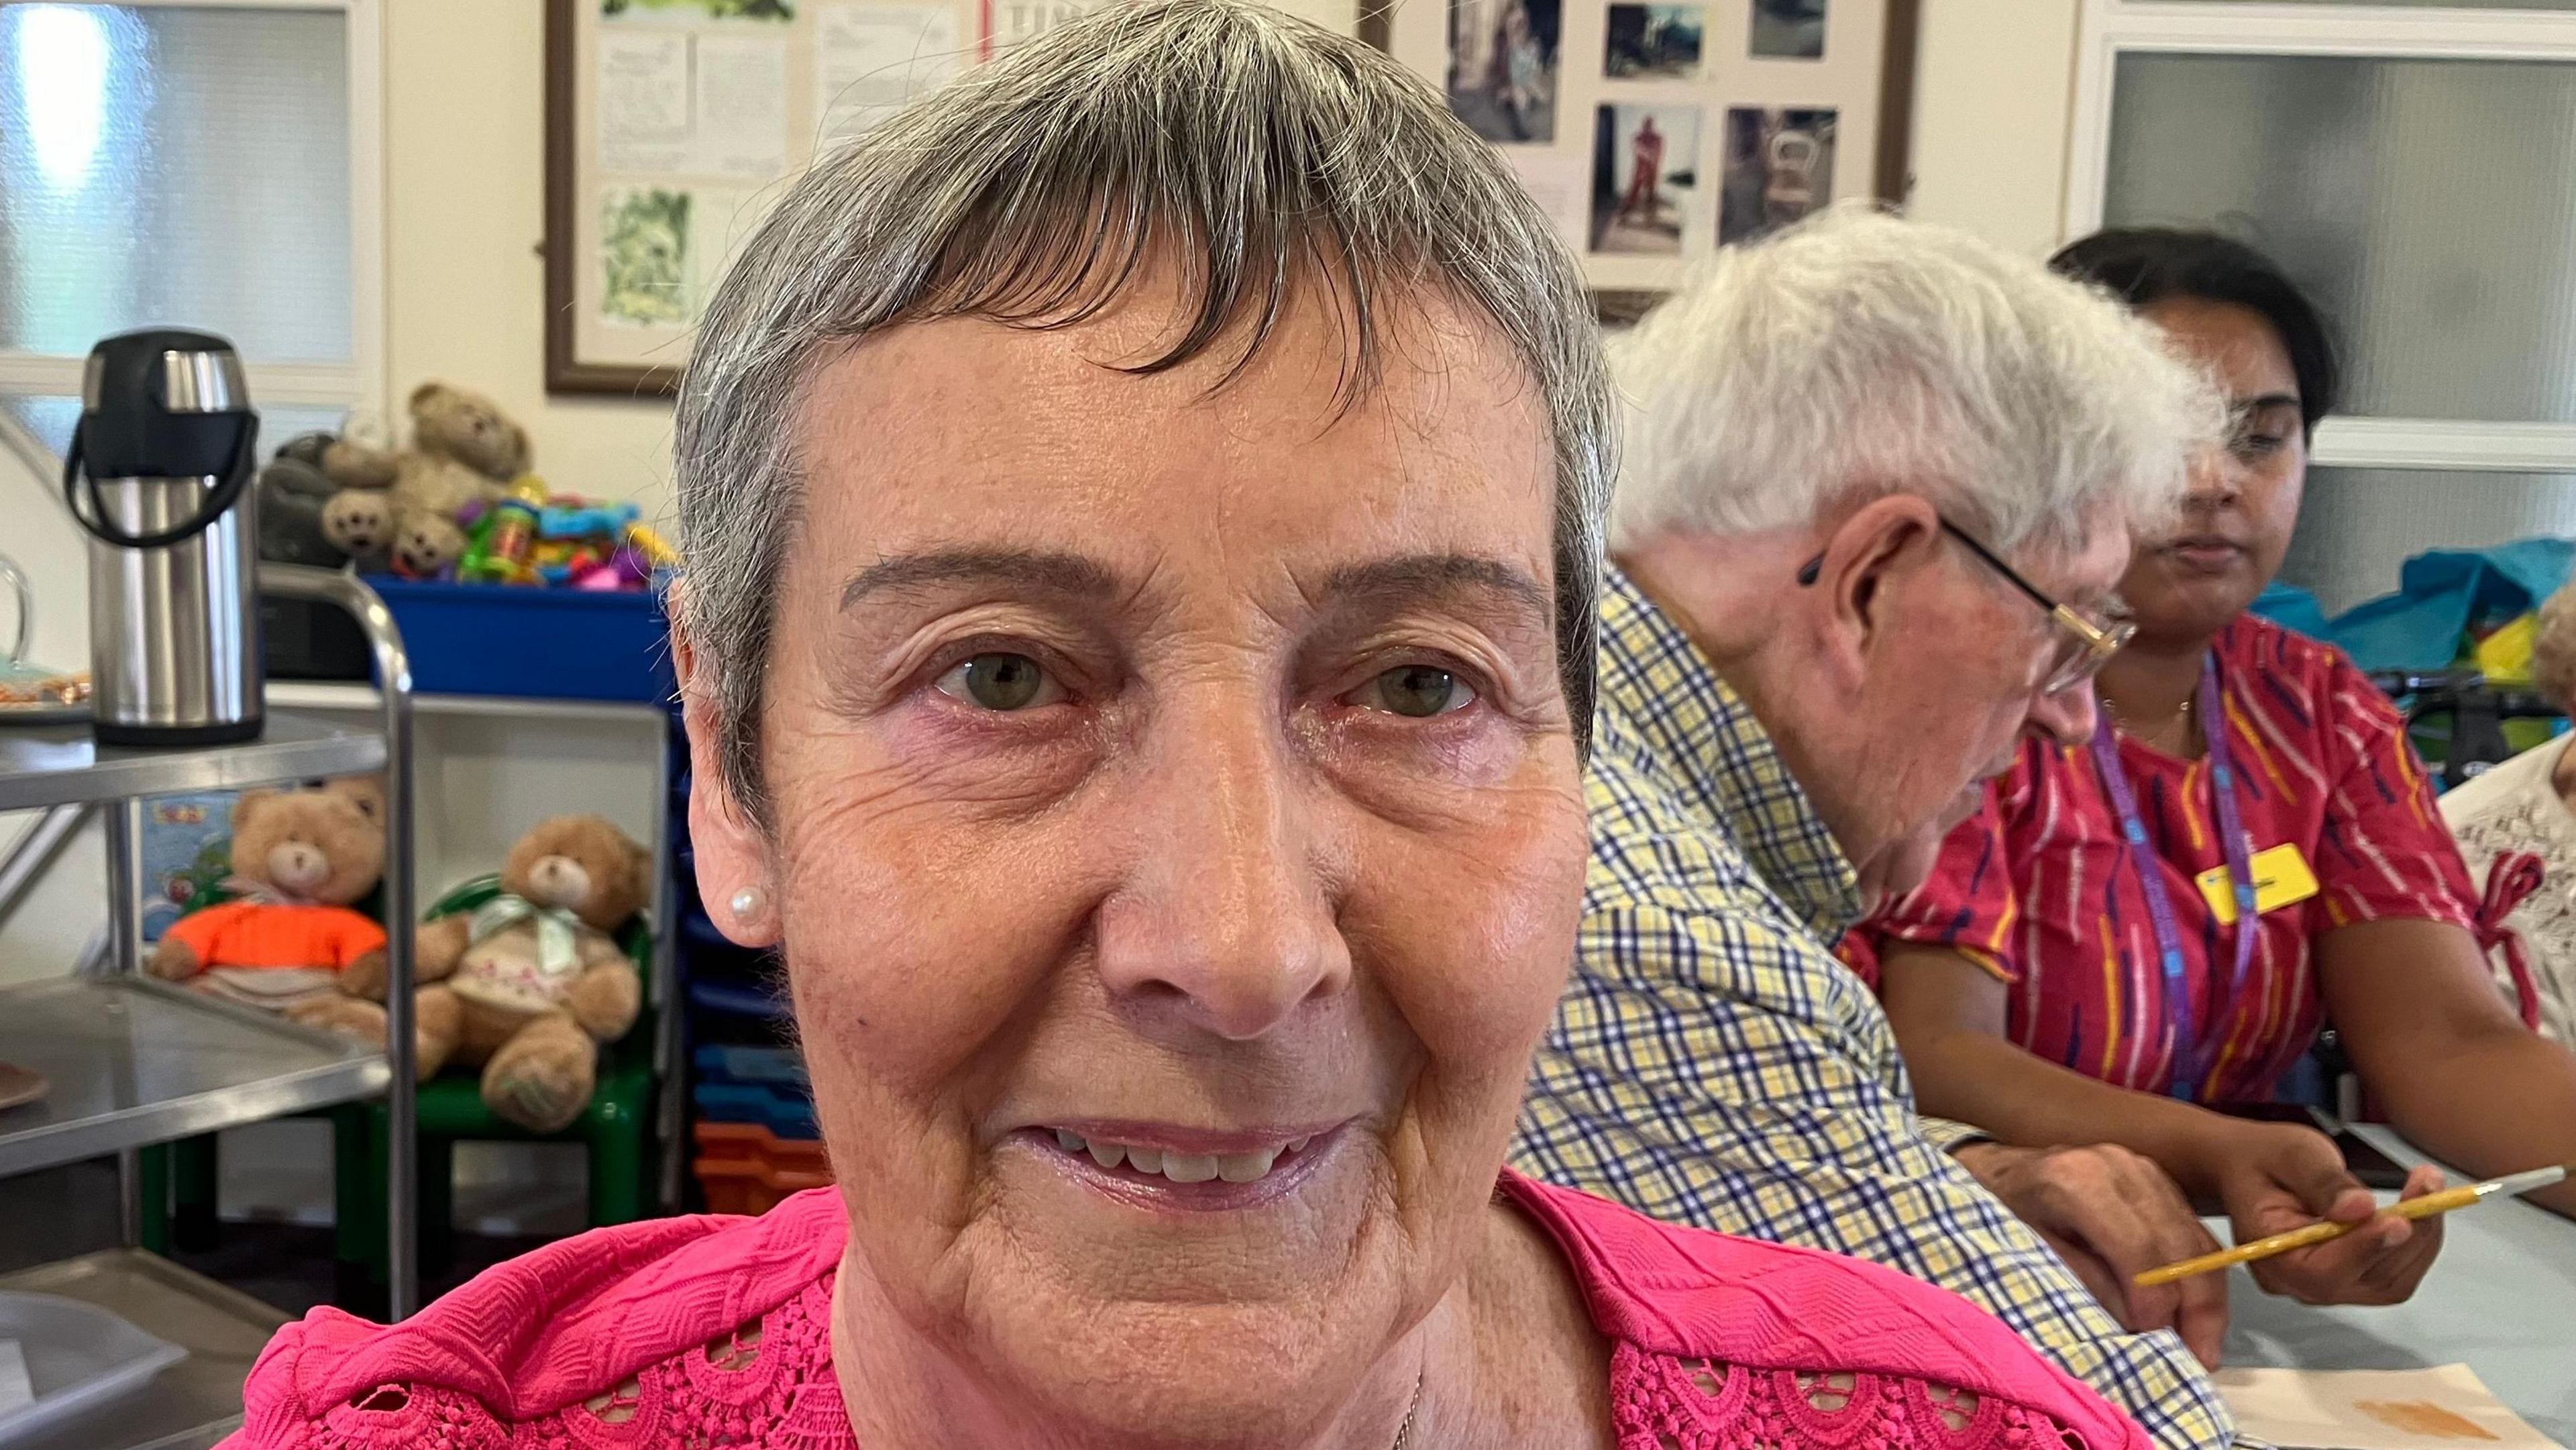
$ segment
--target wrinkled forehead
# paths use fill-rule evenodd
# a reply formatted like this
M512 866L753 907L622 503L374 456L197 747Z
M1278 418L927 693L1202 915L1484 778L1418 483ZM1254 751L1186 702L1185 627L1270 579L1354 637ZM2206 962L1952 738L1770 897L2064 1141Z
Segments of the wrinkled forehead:
M1037 329L979 317L944 317L888 329L819 364L804 394L795 439L806 498L788 569L799 587L829 587L887 559L978 550L1081 556L1123 579L1198 584L1274 601L1369 559L1442 556L1487 559L1545 585L1552 577L1554 454L1542 396L1496 332L1435 296L1403 299L1376 319L1382 355L1364 386L1352 387L1348 323L1323 299L1292 302L1255 349L1218 345L1168 369L1144 370L1189 318L1173 289L1148 280L1093 318Z

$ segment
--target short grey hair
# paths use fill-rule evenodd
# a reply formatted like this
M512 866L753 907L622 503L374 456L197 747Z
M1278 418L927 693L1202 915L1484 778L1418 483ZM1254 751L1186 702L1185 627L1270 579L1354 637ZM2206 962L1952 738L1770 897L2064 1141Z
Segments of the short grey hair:
M757 755L777 577L802 504L795 424L805 386L822 361L860 339L914 321L971 315L1034 328L1073 325L1108 308L1155 259L1176 259L1184 277L1186 329L1144 372L1171 368L1243 337L1236 371L1265 344L1298 288L1316 288L1346 316L1343 400L1353 400L1377 375L1385 298L1434 291L1489 324L1521 363L1547 410L1556 456L1555 576L1559 664L1580 745L1589 741L1601 511L1612 464L1614 409L1581 274L1542 212L1433 88L1372 47L1244 0L1139 0L1082 18L909 106L805 174L759 227L707 306L677 406L675 468L685 574L676 613L710 671L726 781L756 819L765 815Z
M1612 347L1612 363L1630 410L1609 532L1614 551L1669 530L1735 535L1806 526L1835 509L1898 492L1925 494L1998 548L2082 548L2106 505L2131 527L2160 528L2181 500L2192 459L2223 436L2224 410L2208 378L2171 351L2159 330L2107 295L1962 233L1846 203L1750 246L1729 248Z
M2571 580L2552 593L2538 609L2530 666L2533 687L2545 699L2563 711L2576 707L2576 580Z

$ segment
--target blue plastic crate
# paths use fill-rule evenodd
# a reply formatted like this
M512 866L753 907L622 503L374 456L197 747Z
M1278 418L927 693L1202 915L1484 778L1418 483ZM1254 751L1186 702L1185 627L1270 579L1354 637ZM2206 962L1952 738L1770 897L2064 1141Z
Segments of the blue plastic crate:
M704 1080L737 1084L765 1084L785 1086L801 1092L806 1088L808 1077L802 1055L796 1048L709 1044L698 1047L692 1056Z
M667 703L676 692L666 623L657 591L608 592L501 585L416 582L370 575L365 581L383 597L401 629L418 691L433 693Z
M778 1136L789 1140L813 1140L820 1137L811 1100L802 1093L765 1085L700 1083L691 1092L700 1117L708 1122L758 1123Z

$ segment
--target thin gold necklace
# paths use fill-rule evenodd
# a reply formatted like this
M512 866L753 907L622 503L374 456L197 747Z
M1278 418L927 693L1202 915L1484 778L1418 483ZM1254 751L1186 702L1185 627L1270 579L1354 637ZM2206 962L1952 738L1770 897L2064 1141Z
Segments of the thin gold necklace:
M2102 710L2116 728L2131 738L2151 745L2169 728L2179 728L2179 748L2187 750L2192 736L2191 723L2196 702L2192 696L2186 696L2176 712L2159 720L2152 729L2142 728L2138 722L2126 719L2107 696L2096 695Z

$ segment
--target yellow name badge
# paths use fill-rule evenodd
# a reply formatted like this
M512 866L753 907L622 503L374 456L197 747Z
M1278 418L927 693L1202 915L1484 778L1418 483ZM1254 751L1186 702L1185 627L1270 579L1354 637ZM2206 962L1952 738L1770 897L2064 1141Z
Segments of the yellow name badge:
M2254 880L2256 913L2261 914L2314 897L2321 888L2297 844L2285 843L2253 855L2249 863ZM2197 883L2217 923L2232 926L2238 913L2227 868L2222 864L2198 875Z

